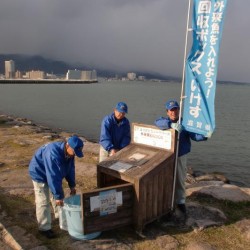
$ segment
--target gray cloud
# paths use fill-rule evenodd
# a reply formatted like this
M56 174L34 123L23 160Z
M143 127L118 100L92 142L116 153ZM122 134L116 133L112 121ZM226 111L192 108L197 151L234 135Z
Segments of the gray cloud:
M166 75L181 76L182 72L185 34L188 0L70 0L45 0L41 1L27 0L1 0L0 7L0 30L1 36L0 53L13 53L40 54L45 56L70 62L80 62L87 65L92 65L100 68L124 70L148 70ZM249 68L250 62L248 48L250 41L248 11L250 7L250 0L240 0L236 1L228 1L228 5L224 27L220 53L218 79L223 80L249 82L250 77Z

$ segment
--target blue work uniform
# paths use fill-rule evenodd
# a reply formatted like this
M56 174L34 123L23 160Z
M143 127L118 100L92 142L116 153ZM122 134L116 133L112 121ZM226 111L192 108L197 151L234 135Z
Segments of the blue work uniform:
M179 144L178 161L178 165L176 175L175 197L175 201L177 205L185 204L186 200L185 187L185 183L187 171L187 156L186 156L191 150L191 140L198 141L203 141L208 139L202 135L190 132L184 130L180 132ZM155 125L159 128L163 130L170 129L173 122L169 117L161 117L155 121Z
M130 129L130 125L129 120L125 117L120 121L116 121L115 116L113 112L112 114L105 116L102 122L101 127L100 141L99 142L103 148L107 151L109 151L113 149L117 149L119 150L125 147L130 144L131 138Z
M191 150L191 140L198 141L202 141L207 140L207 138L200 134L189 132L184 130L180 132L179 147L179 153L178 155L179 157L189 153ZM174 121L171 121L169 117L160 117L159 119L155 120L155 125L159 128L163 130L170 129L173 122Z
M74 157L70 158L66 156L65 147L65 142L54 142L45 145L39 148L36 152L31 161L29 165L29 173L31 177L35 182L48 184L49 187L53 195L55 200L61 200L64 198L64 194L62 186L62 180L65 178L67 181L70 188L74 188L76 184L75 183L75 168Z

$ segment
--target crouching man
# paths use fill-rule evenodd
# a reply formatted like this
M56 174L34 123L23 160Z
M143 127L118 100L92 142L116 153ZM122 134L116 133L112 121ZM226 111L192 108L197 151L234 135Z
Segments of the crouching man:
M76 195L75 182L75 165L74 160L75 156L79 157L83 157L83 149L84 143L78 136L74 135L66 141L54 142L44 145L37 150L32 159L29 165L29 173L33 182L35 196L36 210L36 214L39 232L48 238L54 238L55 234L51 229L51 221L50 198L50 191L52 194L51 202L55 213L55 217L58 218L57 206L63 206L64 194L62 184L63 179L65 178L71 191L70 195Z

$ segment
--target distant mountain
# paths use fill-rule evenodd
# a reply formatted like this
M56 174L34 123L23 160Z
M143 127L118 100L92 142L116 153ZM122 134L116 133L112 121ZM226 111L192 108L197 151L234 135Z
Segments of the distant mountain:
M3 54L5 55L0 55L0 72L4 74L4 61L8 60L12 60L16 62L15 63L16 70L23 71L23 72L27 71L36 70L40 70L44 71L48 73L61 74L66 74L67 70L72 68L72 66L71 65L61 61L58 61L44 58L44 57L38 55L32 56L23 55L15 54Z
M74 65L61 61L45 58L39 55L30 56L26 55L14 54L0 54L0 74L4 74L5 68L4 61L8 60L12 60L15 61L15 69L24 72L34 70L40 70L49 73L53 73L59 75L65 75L68 70L71 69L87 70L91 70L95 69L97 72L98 76L109 77L113 76L117 73L107 70L99 70L95 68L90 68L84 65Z
M11 60L15 61L15 66L17 70L24 72L34 70L39 70L43 71L47 73L53 73L57 75L66 75L66 73L69 69L90 70L96 69L98 77L113 77L116 75L123 77L127 75L127 72L115 71L95 68L91 68L85 65L79 65L81 64L75 65L71 64L61 61L45 58L39 55L30 56L26 55L16 54L0 54L0 74L4 74L5 68L4 61ZM167 77L156 73L146 72L142 72L132 71L138 75L136 76L143 75L148 79L175 80L179 79L172 77Z

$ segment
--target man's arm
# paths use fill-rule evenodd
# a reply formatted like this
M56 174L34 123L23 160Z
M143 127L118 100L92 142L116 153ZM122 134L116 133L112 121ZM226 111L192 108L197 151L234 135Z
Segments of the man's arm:
M203 135L191 132L189 132L190 138L194 141L206 141L207 139L207 137L203 136Z
M60 162L59 160L49 153L48 152L45 156L45 161L46 175L48 183L48 185L53 195L56 200L62 200L64 197L64 195L62 187L62 175L60 169Z
M69 188L72 190L74 189L76 185L75 180L75 166L74 159L71 159L69 169L69 171L65 177L65 178L68 183Z
M126 123L124 127L124 135L122 139L122 143L121 143L120 147L123 148L129 145L131 141L131 133L130 124L128 120L126 120Z
M108 121L104 119L102 122L101 126L100 143L105 150L108 151L109 151L114 148L114 146L112 142L111 131L111 125L109 121L108 123Z
M165 130L171 128L171 121L168 119L163 117L159 117L161 118L156 119L154 123L159 129Z

